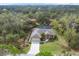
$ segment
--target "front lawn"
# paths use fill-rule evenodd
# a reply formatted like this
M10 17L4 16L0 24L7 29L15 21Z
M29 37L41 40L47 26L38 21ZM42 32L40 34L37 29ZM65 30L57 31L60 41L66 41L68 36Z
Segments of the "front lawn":
M40 49L40 53L36 55L44 56L48 56L61 54L61 52L65 50L65 49L60 46L58 41L53 41L55 42L50 42L43 44L41 44Z
M0 44L0 50L4 51L1 53L0 54L2 54L3 55L7 53L7 56L9 53L10 55L27 54L28 51L29 51L30 48L30 45L28 47L25 47L24 49L18 49L17 47L14 46L15 46L10 44L9 45L5 45L5 44ZM7 50L7 52L5 51L4 50ZM4 54L2 54L4 52ZM3 50L2 49L3 49Z

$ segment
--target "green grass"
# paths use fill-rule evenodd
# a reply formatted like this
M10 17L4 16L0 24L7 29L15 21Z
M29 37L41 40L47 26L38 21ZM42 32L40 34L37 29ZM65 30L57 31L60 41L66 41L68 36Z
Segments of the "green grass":
M56 40L42 44L41 43L40 49L40 53L37 54L37 56L51 56L58 55L56 56L62 55L66 55L67 56L71 54L73 52L69 49L68 44L65 40L63 36L61 36L57 35L58 39L59 40Z
M40 49L40 53L36 55L39 56L37 55L44 56L49 56L58 55L62 53L62 51L66 50L65 49L61 47L61 46L58 41L53 41L55 42L50 42L43 44L41 44Z
M25 53L25 54L29 51L30 47L30 44L29 46L23 49L23 53Z
M20 52L20 50L15 47L16 46L10 45L0 44L0 48L5 49L7 49L9 52L10 53L14 55L21 53Z
M5 49L7 49L12 55L21 54L21 53L24 54L22 53L26 54L29 50L30 46L27 47L21 50L17 48L13 45L9 44L11 45L0 44L0 48Z

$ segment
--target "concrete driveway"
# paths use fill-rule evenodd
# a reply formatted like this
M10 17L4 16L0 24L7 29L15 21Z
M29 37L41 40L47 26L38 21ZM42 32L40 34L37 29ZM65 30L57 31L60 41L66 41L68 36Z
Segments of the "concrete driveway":
M28 53L26 54L29 56L33 56L37 54L38 52L39 54L40 43L40 39L38 38L32 38L31 47Z

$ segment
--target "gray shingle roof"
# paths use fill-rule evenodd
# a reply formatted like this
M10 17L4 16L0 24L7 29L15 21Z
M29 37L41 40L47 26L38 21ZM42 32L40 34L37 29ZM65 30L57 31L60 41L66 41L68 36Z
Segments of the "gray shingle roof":
M34 28L32 33L31 36L32 37L40 38L42 33L46 33L46 32L50 35L55 35L54 31L51 29L46 29Z

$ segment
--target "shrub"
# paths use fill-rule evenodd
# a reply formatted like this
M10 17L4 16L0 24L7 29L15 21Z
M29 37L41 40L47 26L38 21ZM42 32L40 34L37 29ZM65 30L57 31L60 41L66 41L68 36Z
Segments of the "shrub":
M45 33L42 33L41 36L41 41L44 41L45 39Z
M25 37L26 33L24 31L20 31L19 36L21 37L19 38Z
M48 51L43 51L39 53L36 55L39 56L37 55L41 56L52 56L52 53Z
M0 36L0 42L4 41L3 40L3 36Z
M68 29L64 34L65 37L67 42L68 42L69 47L74 48L79 48L79 37L78 33L76 33L75 29Z
M19 40L19 34L13 34L11 33L6 35L6 40L10 42L12 42L13 40L13 42L17 40L18 38Z
M0 45L0 48L5 49L7 49L9 53L15 55L20 53L20 50L15 47L16 46L11 45L7 45L3 44L5 45ZM5 51L5 53L6 53L6 52Z

